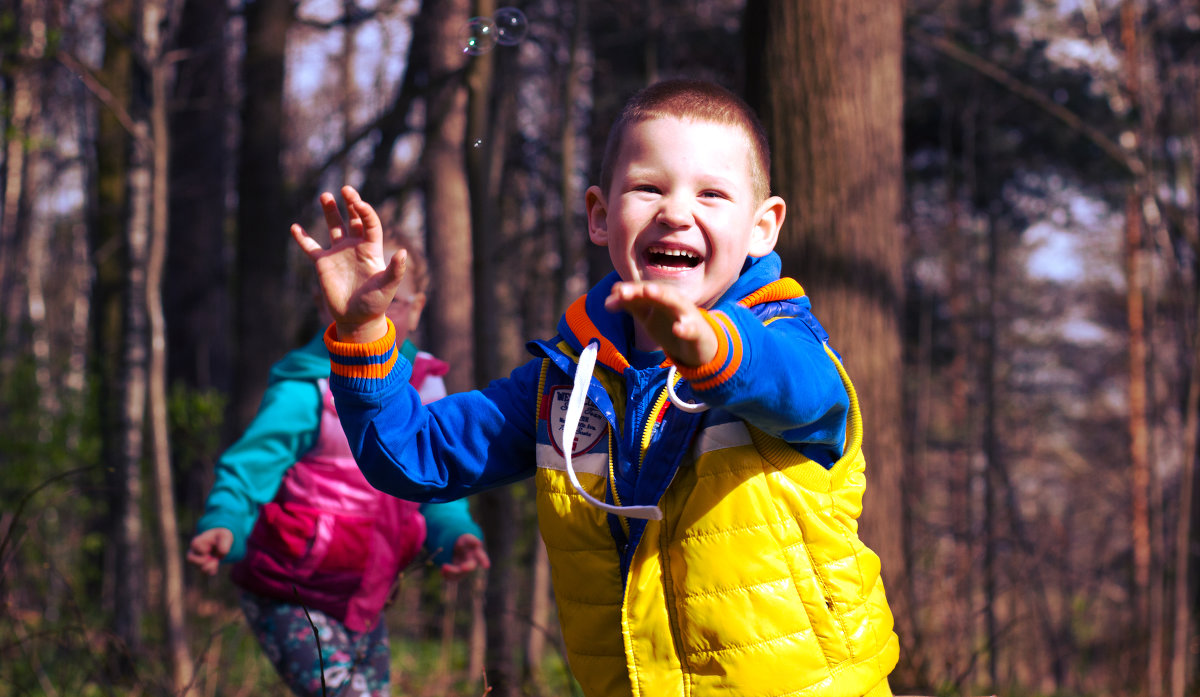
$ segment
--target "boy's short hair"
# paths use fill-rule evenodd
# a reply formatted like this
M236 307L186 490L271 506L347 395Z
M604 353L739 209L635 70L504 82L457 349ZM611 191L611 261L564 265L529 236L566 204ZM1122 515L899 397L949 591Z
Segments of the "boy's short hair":
M392 247L405 250L408 254L408 260L405 265L404 275L412 277L413 291L417 293L426 293L429 289L429 260L425 258L425 254L408 233L393 231L384 238L383 243L384 247Z
M670 117L705 121L742 128L751 145L751 177L755 195L762 201L770 195L770 150L765 130L756 113L744 100L729 90L713 82L694 79L669 79L652 84L642 89L627 101L609 133L601 165L600 188L607 193L612 183L613 168L623 141L624 133L629 125L656 118Z

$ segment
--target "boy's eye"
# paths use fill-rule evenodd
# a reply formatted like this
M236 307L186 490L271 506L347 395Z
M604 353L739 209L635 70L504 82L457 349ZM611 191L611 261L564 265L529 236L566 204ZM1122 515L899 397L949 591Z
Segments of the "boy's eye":
M633 190L638 192L655 193L660 193L660 190L655 186L647 184L641 185L634 185Z
M708 191L704 191L700 194L702 198L714 198L723 199L728 198L724 193L719 191L710 190Z

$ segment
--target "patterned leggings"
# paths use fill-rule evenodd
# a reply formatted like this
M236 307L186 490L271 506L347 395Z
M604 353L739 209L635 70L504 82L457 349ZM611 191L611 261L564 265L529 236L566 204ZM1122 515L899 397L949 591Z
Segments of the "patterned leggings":
M266 655L288 687L299 697L389 697L390 655L386 625L381 617L372 630L362 633L350 631L339 621L317 610L309 609L309 614L320 638L321 657L318 661L316 637L302 606L243 592L240 604L251 628ZM322 690L322 664L324 668L325 693Z

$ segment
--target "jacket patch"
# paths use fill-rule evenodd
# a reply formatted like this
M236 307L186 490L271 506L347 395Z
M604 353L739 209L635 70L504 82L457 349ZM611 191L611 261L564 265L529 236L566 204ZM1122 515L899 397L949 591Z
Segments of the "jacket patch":
M568 385L551 387L543 397L542 414L550 441L558 455L564 455L564 433L567 408L572 388ZM588 453L599 443L606 433L608 424L603 414L589 399L585 404L578 424L571 452L573 457Z

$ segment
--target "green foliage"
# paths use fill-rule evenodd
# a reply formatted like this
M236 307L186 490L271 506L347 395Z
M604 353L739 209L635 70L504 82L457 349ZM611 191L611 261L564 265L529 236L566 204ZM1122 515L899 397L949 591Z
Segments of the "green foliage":
M174 454L178 459L188 460L212 457L220 446L221 430L229 397L215 388L204 390L193 390L179 382L172 386L168 399L168 410Z
M181 490L200 482L206 482L222 446L222 431L229 397L218 389L196 390L177 382L172 386L168 399L168 414L172 460L176 473L177 499L185 504L178 508L180 530L192 530L200 512L188 504L193 498Z

